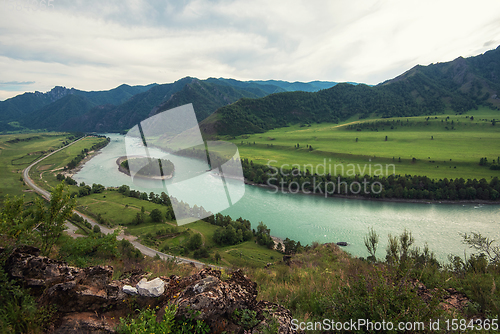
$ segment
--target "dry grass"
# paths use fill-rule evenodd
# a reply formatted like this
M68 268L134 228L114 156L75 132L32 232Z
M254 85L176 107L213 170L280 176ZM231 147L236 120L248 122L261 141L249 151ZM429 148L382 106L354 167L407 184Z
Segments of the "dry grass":
M352 258L335 244L316 245L309 251L293 256L289 265L280 263L268 268L247 269L248 277L258 283L259 293L258 299L279 303L290 309L296 319L307 319L313 314L317 314L322 305L322 301L326 296L336 292L344 285L349 285L350 280L361 275L369 276L374 267L356 258Z

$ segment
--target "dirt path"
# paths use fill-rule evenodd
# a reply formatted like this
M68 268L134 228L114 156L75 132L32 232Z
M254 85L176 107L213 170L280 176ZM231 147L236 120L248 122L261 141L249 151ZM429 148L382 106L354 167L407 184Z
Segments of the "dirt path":
M78 227L68 222L66 224L67 228L65 231L67 234L73 238L85 237L85 235L79 234L75 232L78 230Z

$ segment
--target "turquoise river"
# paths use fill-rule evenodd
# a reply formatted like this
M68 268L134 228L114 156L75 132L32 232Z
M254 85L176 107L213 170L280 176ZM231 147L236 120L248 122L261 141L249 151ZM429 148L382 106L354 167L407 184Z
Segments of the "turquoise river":
M275 193L272 189L256 186L245 185L245 194L239 201L220 213L230 216L234 219L242 217L251 221L253 228L262 220L271 230L271 234L280 238L290 238L305 244L317 241L321 243L345 241L350 244L343 249L354 255L366 257L367 253L363 240L369 228L373 227L381 238L376 257L384 257L388 233L398 236L406 227L415 238L415 245L421 247L426 243L441 261L445 261L449 253L462 256L471 254L472 250L462 244L460 234L473 231L479 232L496 240L500 240L500 205L404 203L337 198L327 198L312 195ZM149 192L153 190L146 186L139 187L133 183L130 177L118 171L116 161L118 157L125 155L124 135L106 134L111 140L110 144L88 162L83 167L74 177L78 182L97 183L107 186L119 186L125 183L134 189ZM175 156L168 157L176 167L176 173L172 181L189 178L189 172L200 169L200 162L194 159ZM210 197L211 181L215 178L206 177L199 196Z

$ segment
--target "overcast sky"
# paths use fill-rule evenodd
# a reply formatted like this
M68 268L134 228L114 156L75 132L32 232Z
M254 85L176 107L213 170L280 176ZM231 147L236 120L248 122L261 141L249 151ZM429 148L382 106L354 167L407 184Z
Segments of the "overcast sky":
M295 0L189 1L131 0L0 0L0 101L26 91L47 91L56 85L85 90L107 90L124 83L131 85L172 82L187 76L200 78L221 77L243 80L276 79L291 81L349 81L375 84L397 76L415 65L449 61L459 56L473 56L495 48L500 44L500 0L459 1L455 0L357 0L303 1Z

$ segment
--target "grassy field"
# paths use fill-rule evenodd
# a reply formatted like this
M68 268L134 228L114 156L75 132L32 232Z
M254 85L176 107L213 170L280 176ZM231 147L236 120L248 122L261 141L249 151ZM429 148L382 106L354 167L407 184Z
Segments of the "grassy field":
M377 164L383 165L384 172L386 165L394 164L395 174L425 175L433 179L448 178L484 178L488 180L495 176L500 176L500 171L495 171L483 166L479 166L479 160L483 157L487 157L488 161L497 160L500 155L500 124L492 125L491 120L499 117L500 113L485 108L462 115L448 115L377 119L350 121L343 124L324 124L298 125L273 130L260 134L244 135L231 140L239 147L240 156L261 164L266 164L272 159L271 165L276 166L298 164L303 171L305 165L312 165L314 173L323 163L333 174L342 173L342 165L345 173L353 168L350 164L356 165L356 174L360 174L358 164L362 171L366 163L365 175L369 172L369 164L372 164L372 176ZM324 168L320 167L319 172Z
M165 206L138 199L125 196L113 190L107 190L103 193L77 198L79 210L94 216L98 214L113 226L119 225L124 227L126 234L138 237L140 242L159 250L163 250L167 253L179 256L192 256L192 252L186 255L181 254L181 250L187 241L194 233L202 234L203 246L208 248L211 258L201 259L203 262L215 264L214 255L217 251L221 256L220 265L227 266L238 266L261 267L268 263L279 260L282 256L279 252L257 245L253 240L236 245L224 247L217 246L213 240L213 234L218 227L202 221L198 221L178 227L175 221L166 221L154 223L148 217L145 224L135 225L131 224L134 217L144 208L146 216L154 209L159 209L163 213L167 212ZM165 238L155 235L158 230L176 228L176 235Z
M125 226L130 224L137 213L141 213L141 209L143 206L147 215L154 209L157 208L164 213L166 212L166 207L161 205L135 198L125 196L113 190L106 190L105 192L97 194L92 194L88 196L80 197L77 199L78 203L78 208L88 212L94 213L95 215L99 214L113 225L121 225Z
M49 190L59 182L56 179L57 170L61 170L75 157L85 148L89 149L95 144L103 140L101 138L93 137L86 137L79 142L72 145L61 151L56 153L34 166L30 171L30 176L35 182ZM77 187L71 187L72 192Z
M62 146L64 141L67 141L69 134L57 133L28 133L24 134L0 135L0 200L6 195L14 196L25 195L27 201L33 200L35 196L27 186L22 182L22 170L44 154L42 152L56 149ZM16 142L16 139L21 140Z

